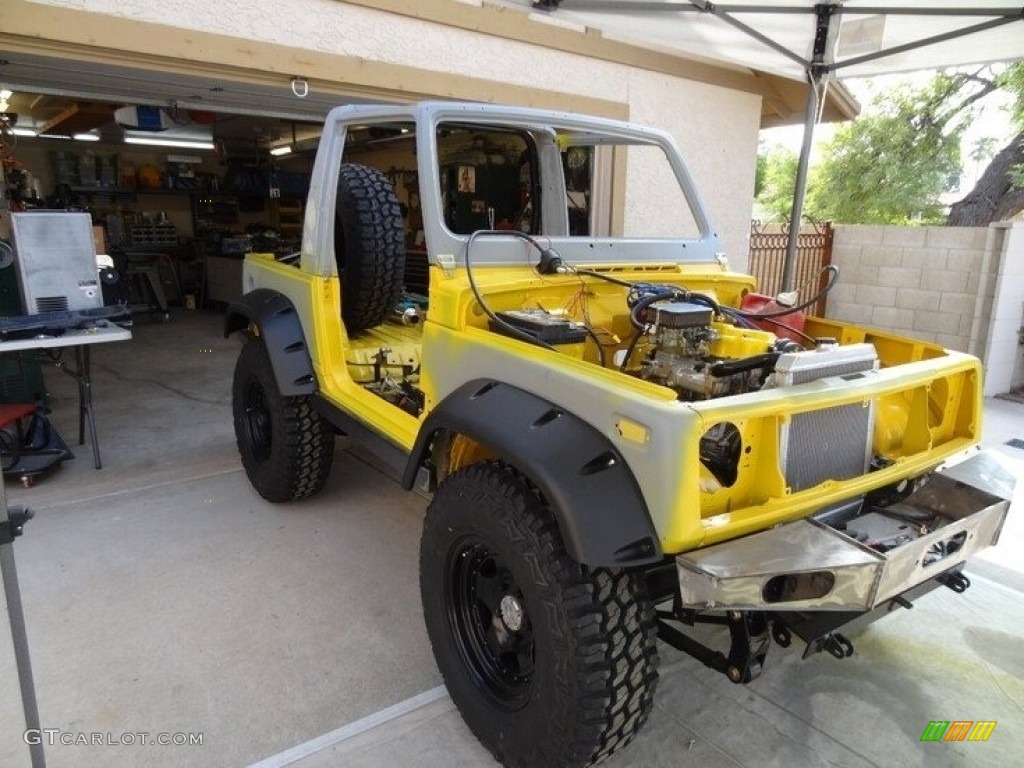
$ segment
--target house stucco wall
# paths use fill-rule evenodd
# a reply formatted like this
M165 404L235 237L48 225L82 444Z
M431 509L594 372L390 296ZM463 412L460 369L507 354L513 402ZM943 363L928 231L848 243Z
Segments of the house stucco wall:
M31 0L39 4L176 27L186 36L189 30L207 32L248 40L253 44L253 66L259 66L259 43L271 43L288 47L416 68L426 73L457 73L493 81L493 101L502 101L502 86L508 84L617 101L627 105L631 121L667 130L675 136L709 208L733 268L745 269L760 112L760 96L749 93L523 42L495 37L441 24L331 0L240 0L228 4L197 0L157 3L146 0ZM407 84L411 92L430 90L413 80ZM639 214L627 200L626 217ZM437 93L439 97L459 98L458 93Z
M986 289L988 313L981 319L983 324L979 330L979 348L986 365L986 394L994 394L1024 387L1024 222L1001 222L990 226L990 259L982 275Z
M631 70L628 97L631 120L666 130L675 137L701 194L713 217L731 268L744 273L747 269L750 225L759 125L757 114L759 100L749 94L709 85L703 85L653 72Z

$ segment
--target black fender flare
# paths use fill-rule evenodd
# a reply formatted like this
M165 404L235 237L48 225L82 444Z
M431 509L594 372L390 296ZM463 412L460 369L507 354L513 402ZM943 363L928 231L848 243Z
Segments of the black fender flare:
M463 434L485 446L523 473L542 492L556 517L567 551L578 562L593 567L618 567L648 565L662 561L660 543L638 483L622 456L604 434L567 410L523 389L491 380L480 379L466 383L447 396L432 411L422 424L403 476L403 487L411 489L435 436L442 430Z
M267 350L280 393L285 396L301 396L313 394L317 388L315 376L300 319L291 301L281 293L270 289L258 288L242 296L241 300L230 302L225 320L224 331L225 339L237 331L245 329L251 324L256 325Z

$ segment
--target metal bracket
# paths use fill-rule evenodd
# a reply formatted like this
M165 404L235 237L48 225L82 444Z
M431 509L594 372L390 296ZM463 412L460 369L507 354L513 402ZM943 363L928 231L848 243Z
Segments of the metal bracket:
M22 535L24 524L35 516L31 510L19 506L7 508L8 519L0 522L0 545L9 544L13 542L16 537Z
M791 645L792 639L792 634L788 628L780 622L773 621L771 631L772 637L779 646L783 648L787 648Z
M438 263L442 270L443 275L447 278L453 277L455 272L455 257L451 254L439 254L436 258Z
M729 667L725 670L728 678L735 683L747 683L760 676L767 653L770 646L769 623L764 613L758 612L748 612L730 611L728 615L731 640L730 652L728 657Z

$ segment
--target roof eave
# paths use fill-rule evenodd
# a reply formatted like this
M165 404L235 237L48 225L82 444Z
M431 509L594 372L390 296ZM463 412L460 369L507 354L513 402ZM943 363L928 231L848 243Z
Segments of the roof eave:
M755 77L759 78L765 86L765 94L762 101L761 129L804 123L809 85L806 83L762 72L754 72ZM822 122L837 122L854 119L860 112L861 106L846 87L838 79L830 79L821 118Z

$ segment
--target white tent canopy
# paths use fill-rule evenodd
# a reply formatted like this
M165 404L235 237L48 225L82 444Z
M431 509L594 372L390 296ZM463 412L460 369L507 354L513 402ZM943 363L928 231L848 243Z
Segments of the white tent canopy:
M798 167L792 213L794 223L801 219L814 124L818 113L819 89L834 77L858 77L1022 59L1024 55L1024 4L1019 0L848 0L833 2L813 2L809 0L761 0L757 4L717 3L701 0L514 0L515 4L545 10L562 21L598 29L604 36L689 57L711 59L794 79L809 81L803 146ZM799 226L791 227L783 273L783 290L790 290Z
M1018 0L849 0L819 4L808 0L761 0L755 3L714 3L699 0L516 0L516 4L554 12L553 18L598 29L604 36L688 56L708 58L800 80L812 63L843 77L856 77L1024 58L1024 5Z

